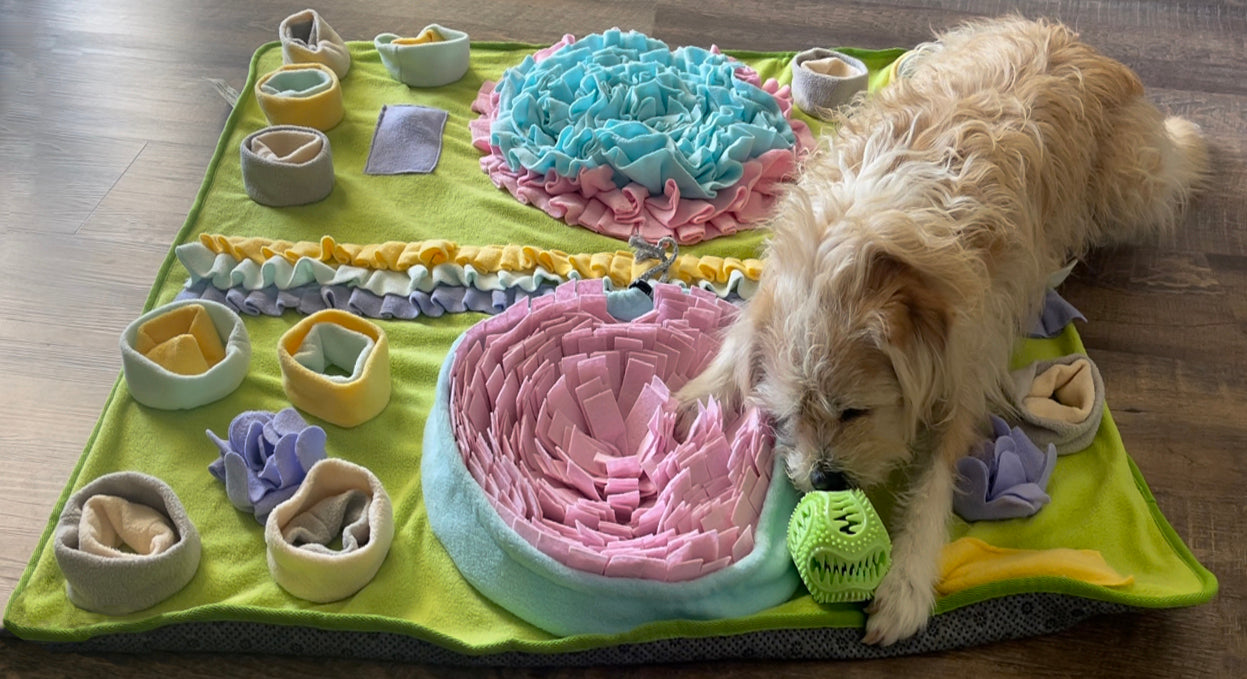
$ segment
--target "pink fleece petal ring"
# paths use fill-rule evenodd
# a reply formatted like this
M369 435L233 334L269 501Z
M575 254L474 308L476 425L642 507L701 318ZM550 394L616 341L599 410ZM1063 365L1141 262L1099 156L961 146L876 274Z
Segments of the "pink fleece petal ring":
M518 305L470 330L459 348L451 382L453 431L467 466L506 523L538 549L571 568L612 576L670 581L690 580L726 567L751 552L762 501L772 477L772 456L770 429L758 409L727 413L714 401L701 408L686 439L675 437L676 402L671 393L697 374L718 348L717 334L737 315L733 306L697 289L686 295L676 286L660 285L655 288L653 310L627 323L608 314L607 297L599 280L562 284L552 295Z

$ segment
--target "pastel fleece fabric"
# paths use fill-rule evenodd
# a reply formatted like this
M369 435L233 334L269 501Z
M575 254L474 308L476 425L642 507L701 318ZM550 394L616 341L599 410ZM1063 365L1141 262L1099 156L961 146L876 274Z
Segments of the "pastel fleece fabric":
M1105 587L1124 587L1134 582L1132 577L1117 572L1098 551L1061 548L1037 550L1013 549L996 547L976 538L964 537L945 545L940 560L940 580L936 587L938 594L945 596L981 585L1002 580L1058 575Z
M236 509L253 514L258 522L264 524L272 509L295 493L312 466L326 457L326 432L319 426L306 424L294 408L286 408L276 413L265 411L246 411L234 417L230 422L226 439L222 439L209 429L205 433L218 449L220 456L207 467L214 478L223 483L230 502Z
M792 80L792 94L794 102L802 110L821 119L831 119L836 108L848 103L857 94L866 91L868 84L868 70L860 60L845 54L822 48L814 48L797 54L791 62Z
M571 568L536 548L506 524L472 476L453 440L450 404L450 375L456 343L442 368L436 400L425 428L421 472L430 526L465 580L490 600L536 628L563 637L625 634L655 621L735 619L783 604L799 584L799 577L787 556L784 535L789 513L780 508L796 507L796 493L783 477L782 463L777 457L771 475L778 480L767 488L765 502L770 509L758 529L759 543L739 564L691 581L675 582L629 577L608 577Z
M330 458L316 463L296 493L272 511L265 526L268 566L273 577L280 586L294 596L318 603L333 602L352 596L373 579L389 552L395 531L392 505L384 487L374 474L365 468L342 459ZM332 549L328 545L336 539L341 541L341 549Z
M96 495L87 499L83 506L79 527L79 549L96 555L110 557L122 557L127 554L152 555L166 551L176 543L178 538L168 518L157 509L116 496L106 495Z
M64 504L55 533L55 558L64 577L66 596L74 605L86 610L109 615L123 615L152 607L184 587L194 576L199 566L201 547L199 535L177 495L169 485L159 479L138 472L114 472L96 479L72 495ZM134 553L100 549L104 544L114 548L121 540L129 545Z
M279 125L261 129L246 138L239 147L242 177L248 195L258 203L276 208L313 203L323 199L333 190L334 176L331 145L324 133L314 128L291 125Z
M653 243L667 236L688 245L755 227L777 201L780 183L793 178L797 162L815 145L808 126L793 116L788 89L772 79L763 81L756 71L713 50L689 47L668 51L666 44L638 33L612 30L578 39L571 35L506 72L498 83L486 81L472 106L482 117L470 124L474 145L486 154L480 164L496 186L568 223L625 240L638 235Z
M271 125L290 125L315 128L327 132L341 122L345 114L342 93L338 77L328 66L313 62L288 64L269 72L258 80L253 90L258 104Z
M1036 445L1043 447L1054 443L1058 454L1064 455L1077 452L1089 445L1096 435L1104 409L1105 399L1103 380L1096 365L1086 355L1076 354L1051 360L1039 361L1012 372L1015 387L1014 400L1018 410L1019 425Z
M441 286L428 293L417 291L404 295L391 294L377 295L364 289L345 286L323 286L311 285L285 290L270 288L251 290L234 288L223 290L210 286L198 285L179 293L178 299L206 299L224 304L242 314L280 316L288 310L307 315L331 308L373 319L394 320L409 320L470 312L499 314L518 301L547 294L554 289L554 284L543 284L534 290L512 287L501 290L481 290L475 287L455 286Z
M436 167L441 154L443 132L447 118L447 111L424 106L397 105L382 107L377 123L365 169L365 174L376 175L415 173L424 174L432 172Z
M652 267L657 260L636 260L635 253L623 250L573 253L520 244L473 246L440 239L413 243L392 242L373 244L338 243L328 235L316 243L205 235L199 241L175 247L177 257L190 273L191 284L207 278L219 289L241 286L252 290L272 285L284 289L312 283L358 285L380 294L401 294L417 289L427 292L440 285L470 285L486 290L521 284L511 276L548 275L551 282L575 278L610 278L617 287L625 287ZM680 254L668 270L671 281L719 289L726 286L747 297L761 276L762 262L754 257L746 258ZM404 274L409 280L402 283L402 277L381 274Z
M288 64L309 63L320 63L332 69L338 78L345 78L350 68L351 62L350 50L340 36L315 9L307 9L288 16L279 24L278 31L284 62Z
M222 399L236 389L246 378L251 356L250 339L241 318L227 306L207 300L184 300L173 302L143 314L123 331L120 345L124 375L133 398L149 407L170 410L191 409ZM204 315L213 328L206 330ZM192 364L205 369L188 369Z
M456 338L484 316L464 313L412 322L376 321L390 341L394 404L364 426L345 429L308 415L307 422L326 428L328 454L369 468L386 487L397 519L395 540L370 585L334 604L314 604L290 595L273 580L265 558L263 528L249 515L232 509L218 482L203 470L216 453L202 431L220 429L242 410L278 411L288 406L275 349L281 336L301 319L297 315L246 317L245 326L258 350L245 380L230 398L188 411L161 411L136 404L124 382L117 384L78 465L66 483L65 498L105 473L126 469L162 478L176 489L202 538L205 562L185 588L142 613L111 617L78 609L66 598L64 578L55 561L52 521L6 609L4 628L24 639L61 643L185 623L235 621L406 635L478 659L505 652L552 654L660 640L731 636L764 630L831 627L859 629L865 619L860 605L820 606L804 594L742 619L656 621L617 635L551 635L498 608L463 579L430 528L423 496L422 436L434 399L438 372ZM371 42L349 43L354 63L343 87L349 110L345 122L329 132L340 188L318 204L273 210L248 199L237 164L237 145L266 121L254 101L244 97L231 114L200 196L176 244L191 242L206 234L300 242L331 234L342 243L424 242L447 238L465 247L515 243L571 253L613 253L621 249L617 240L582 229L573 229L497 190L481 172L468 128L471 101L485 79L494 79L538 48L532 45L476 44L470 72L444 89L414 90L388 76ZM999 547L1094 549L1117 571L1135 577L1131 585L1110 589L1055 575L987 583L938 600L937 614L991 598L1040 591L1150 608L1196 605L1212 598L1217 580L1197 562L1163 517L1123 447L1107 410L1094 441L1084 452L1059 458L1047 486L1052 502L1031 519L973 524L952 521L953 538L971 535ZM367 149L380 107L394 102L435 106L450 112L438 172L422 176L362 176ZM755 258L766 233L754 231L683 248L682 255ZM1025 341L1013 366L1085 351L1072 327L1054 339ZM147 308L169 302L180 292L188 273L171 255L159 273ZM761 75L785 82L793 51L771 54L735 52ZM279 44L258 51L249 81L281 64ZM873 77L900 52L849 52L869 65ZM884 494L870 500L886 521L893 505Z
M374 45L386 69L394 79L412 87L423 88L436 88L455 82L464 76L470 65L470 46L468 33L434 24L427 26L414 38L404 38L392 33L381 33L374 38Z
M144 321L138 326L134 346L135 350L162 368L179 375L196 375L205 373L225 358L226 351L207 308L200 305L187 305L173 309Z
M283 335L278 346L278 356L281 367L282 383L291 403L302 410L341 427L354 427L370 420L387 406L391 393L389 346L385 332L369 321L336 309L326 309L303 319ZM349 371L345 377L329 374L332 366Z

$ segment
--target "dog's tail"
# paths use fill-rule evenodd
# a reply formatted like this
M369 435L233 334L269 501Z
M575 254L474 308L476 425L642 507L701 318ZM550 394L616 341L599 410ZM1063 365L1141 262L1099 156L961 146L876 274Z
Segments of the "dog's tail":
M1192 196L1205 182L1209 174L1210 160L1208 145L1197 125L1180 117L1165 117L1147 100L1139 98L1119 110L1111 136L1101 144L1099 171L1092 188L1096 221L1101 229L1099 241L1091 245L1110 245L1116 243L1153 241L1174 228L1188 205Z

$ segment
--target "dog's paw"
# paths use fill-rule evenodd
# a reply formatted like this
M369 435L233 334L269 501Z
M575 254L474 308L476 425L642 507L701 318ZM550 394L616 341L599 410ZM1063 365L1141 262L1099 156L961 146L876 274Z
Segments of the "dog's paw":
M865 644L887 646L912 636L925 628L931 615L935 600L934 592L928 584L915 582L895 570L887 575L877 590L873 601L866 609L868 616L865 635L862 640Z
M694 399L688 399L680 402L676 410L677 417L675 422L674 435L677 441L682 441L686 440L699 413L700 409L700 402Z

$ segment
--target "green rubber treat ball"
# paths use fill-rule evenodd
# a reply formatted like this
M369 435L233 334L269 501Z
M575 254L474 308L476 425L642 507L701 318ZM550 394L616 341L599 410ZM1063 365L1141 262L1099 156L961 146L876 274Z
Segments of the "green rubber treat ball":
M841 491L814 491L806 494L794 510L787 530L787 545L801 577L815 601L822 603L869 601L890 566L891 543L884 524L862 489Z

